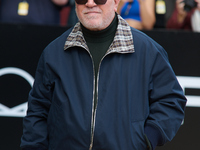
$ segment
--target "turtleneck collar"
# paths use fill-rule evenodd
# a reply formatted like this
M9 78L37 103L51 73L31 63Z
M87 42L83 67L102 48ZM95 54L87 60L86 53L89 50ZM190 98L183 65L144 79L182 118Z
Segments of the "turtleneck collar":
M92 31L86 28L81 24L82 31L85 39L87 43L88 42L96 42L94 41L99 42L106 41L108 37L109 38L113 36L113 34L115 34L117 28L118 22L117 16L115 13L115 16L113 20L110 25L106 28L102 30L98 31Z

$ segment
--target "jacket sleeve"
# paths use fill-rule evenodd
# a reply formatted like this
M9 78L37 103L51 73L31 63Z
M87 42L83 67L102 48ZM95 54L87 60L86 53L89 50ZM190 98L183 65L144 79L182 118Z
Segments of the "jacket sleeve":
M168 60L167 54L163 48L157 44L155 44L157 48L156 48L158 52L155 55L151 71L150 83L149 88L149 115L146 121L144 131L151 143L153 150L158 145L162 145L169 141L173 138L181 125L184 118L184 112L186 103L186 99L183 93L183 91L179 84L170 64Z
M50 73L49 72L45 63L44 55L42 55L39 61L38 66L36 72L34 84L32 89L29 94L27 115L25 117L23 121L23 134L21 140L21 144L20 146L22 150L47 150L48 148L48 139L47 124L47 120L48 114L51 104L51 97L52 85L49 80Z

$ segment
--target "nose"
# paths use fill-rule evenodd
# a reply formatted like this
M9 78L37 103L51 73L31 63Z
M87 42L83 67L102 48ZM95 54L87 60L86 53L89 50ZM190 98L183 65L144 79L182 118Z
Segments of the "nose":
M88 0L86 4L84 4L88 7L93 7L97 5L94 1L95 0Z

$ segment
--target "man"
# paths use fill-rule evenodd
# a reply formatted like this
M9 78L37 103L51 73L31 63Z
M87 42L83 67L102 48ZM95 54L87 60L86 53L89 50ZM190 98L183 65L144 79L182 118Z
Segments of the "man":
M81 23L78 23L46 47L41 57L37 68L34 86L29 95L28 108L27 115L24 119L24 129L20 147L24 150L129 150L137 150L154 149L158 145L162 145L171 140L175 135L184 117L184 110L186 101L181 88L171 67L167 58L167 54L161 46L141 32L132 28L116 13L119 0L76 0L76 13Z

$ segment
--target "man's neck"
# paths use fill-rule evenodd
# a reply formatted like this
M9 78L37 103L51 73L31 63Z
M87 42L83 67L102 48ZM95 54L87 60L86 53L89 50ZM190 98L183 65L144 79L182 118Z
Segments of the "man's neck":
M97 41L97 42L102 40L106 40L106 37L110 38L109 37L109 35L113 34L113 32L116 32L117 27L118 23L117 14L116 14L113 20L110 25L106 28L102 30L98 31L92 31L86 28L81 24L81 29L82 27L83 34L86 40L86 42L93 42Z

